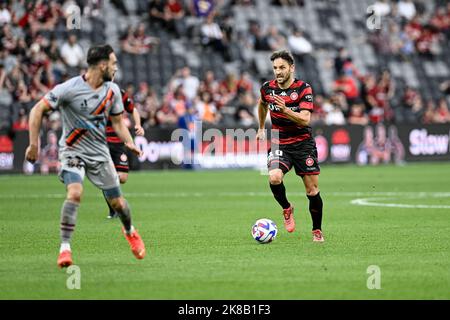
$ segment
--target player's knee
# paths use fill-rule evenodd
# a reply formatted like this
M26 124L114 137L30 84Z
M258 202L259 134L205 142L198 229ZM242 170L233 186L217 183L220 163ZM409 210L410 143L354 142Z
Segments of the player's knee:
M283 176L282 172L274 172L269 174L269 180L270 184L274 185L278 185L282 183L283 181Z
M125 184L127 182L128 178L128 174L126 173L120 173L119 175L119 179L121 184Z
M319 191L318 186L314 185L312 186L307 186L306 189L306 194L309 196L313 196L317 195Z
M124 198L122 197L116 197L118 198L114 198L110 199L110 204L112 208L116 211L122 211L124 210L126 206L126 202Z
M82 189L77 189L79 188L70 190L68 190L67 196L67 200L68 200L75 203L80 203L81 201L82 193Z

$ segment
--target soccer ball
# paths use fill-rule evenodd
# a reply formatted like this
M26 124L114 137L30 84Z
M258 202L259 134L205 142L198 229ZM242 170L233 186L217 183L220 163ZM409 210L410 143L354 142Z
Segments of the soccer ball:
M256 221L252 228L252 235L255 240L259 243L269 243L274 240L277 234L277 226L272 220L264 218Z

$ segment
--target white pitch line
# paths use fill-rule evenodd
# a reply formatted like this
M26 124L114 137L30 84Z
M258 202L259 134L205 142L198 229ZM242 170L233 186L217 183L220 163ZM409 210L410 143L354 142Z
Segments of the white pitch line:
M376 202L371 202L373 201L377 201L392 200L392 198L379 198L373 197L375 198L365 198L355 199L350 202L350 203L354 205L367 206L386 207L399 208L409 208L432 209L450 209L450 205L437 205L415 204L404 204Z

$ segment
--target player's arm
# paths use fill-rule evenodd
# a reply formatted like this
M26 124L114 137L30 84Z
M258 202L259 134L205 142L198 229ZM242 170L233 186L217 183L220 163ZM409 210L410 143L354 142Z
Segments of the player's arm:
M139 113L137 109L135 108L134 107L132 114L135 126L134 125L135 130L135 134L139 136L143 136L145 132L141 124L141 118Z
M41 126L43 114L51 110L51 109L47 102L43 98L39 102L34 105L30 112L29 117L29 145L26 150L25 157L29 162L34 163L38 159L39 151L38 144L39 134Z
M278 96L275 96L274 100L281 113L282 113L290 120L301 126L309 126L311 119L311 111L307 110L300 110L300 112L295 112L290 109L286 107L285 102L282 97Z
M128 129L125 124L123 120L122 114L113 115L111 114L110 116L112 124L112 126L116 133L119 137L125 144L125 146L131 150L132 152L138 156L142 156L143 152L135 145Z
M267 103L265 102L260 98L258 102L258 111L259 127L258 132L256 138L259 139L263 140L265 137L265 132L264 132L266 117L267 117L268 109Z

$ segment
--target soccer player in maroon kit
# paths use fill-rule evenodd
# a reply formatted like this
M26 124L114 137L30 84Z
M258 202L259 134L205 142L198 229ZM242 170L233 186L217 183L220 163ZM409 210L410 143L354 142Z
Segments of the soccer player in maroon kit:
M120 183L125 184L128 179L129 163L125 145L115 132L112 126L111 119L108 119L106 126L106 138L112 159L116 170L119 176ZM135 134L139 136L144 136L144 130L141 124L139 113L135 107L132 99L125 90L121 89L122 100L125 110L130 114L131 114L135 124ZM109 213L108 218L113 218L118 216L104 196L109 209Z
M264 127L267 114L269 110L272 123L272 133L271 146L268 157L268 166L270 187L275 198L283 209L284 224L287 231L292 233L295 229L294 208L287 199L285 187L283 183L284 176L294 166L296 174L302 178L309 204L309 209L312 219L313 242L324 242L321 228L323 204L318 187L318 176L320 172L315 141L312 135L312 130L310 126L311 114L313 110L313 99L311 86L307 83L294 78L295 65L293 55L288 51L282 50L273 53L270 58L272 65L275 79L264 83L260 90L261 96L258 103L259 128L256 139L265 139ZM278 137L274 136L274 131L278 132Z

